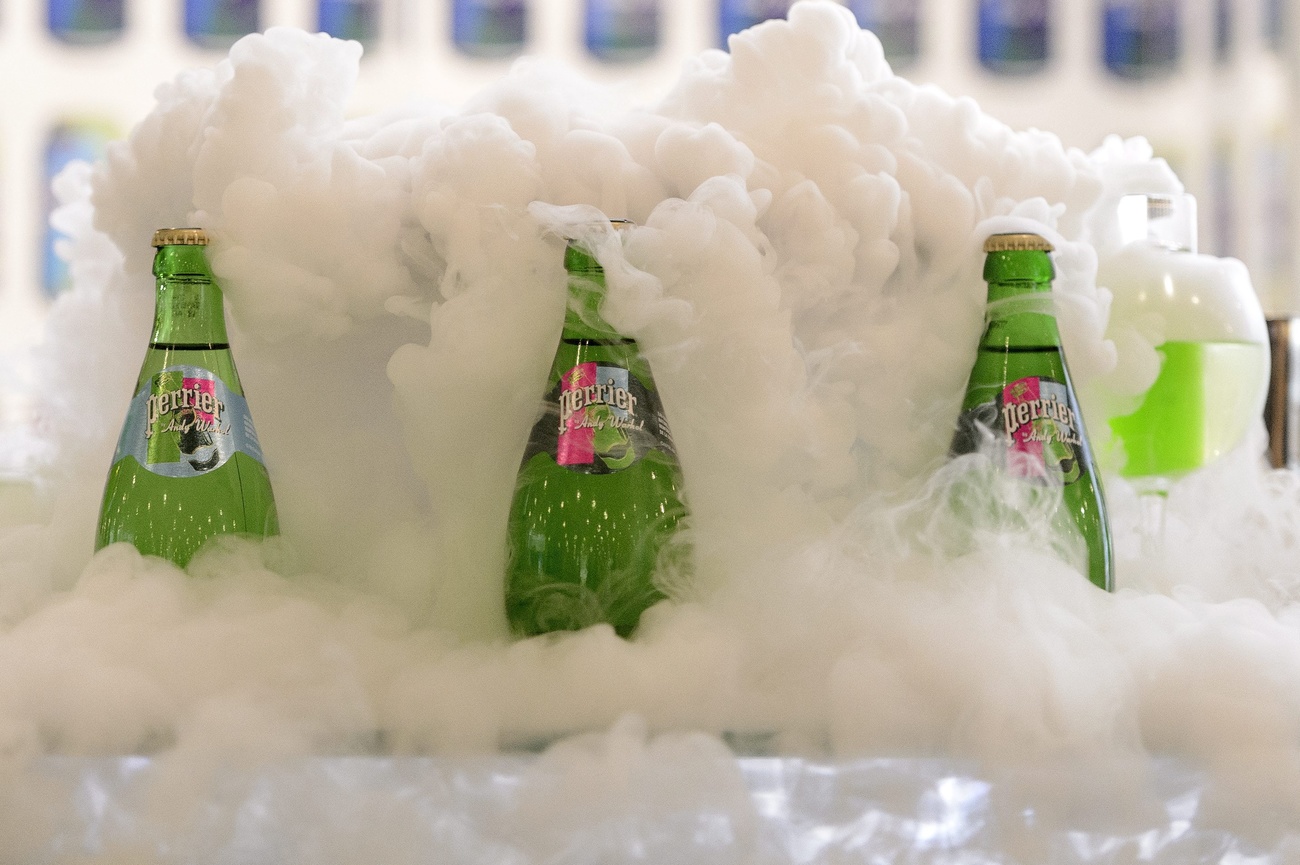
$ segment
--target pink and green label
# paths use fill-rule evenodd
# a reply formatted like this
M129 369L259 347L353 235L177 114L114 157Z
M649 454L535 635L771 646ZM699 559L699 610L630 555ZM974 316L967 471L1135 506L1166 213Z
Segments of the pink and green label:
M587 361L577 364L563 373L545 403L543 417L535 424L525 456L525 462L538 452L549 453L559 465L578 472L600 474L620 471L634 464L652 449L675 454L658 396L624 366Z
M1068 388L1062 383L1044 378L1030 376L1011 382L1002 391L997 407L1003 432L1008 442L1008 468L1014 476L1033 478L1053 476L1065 483L1071 483L1080 476L1081 423Z
M952 449L953 455L977 452L990 454L1011 476L1045 482L1074 483L1086 472L1089 461L1081 417L1067 384L1045 377L1027 376L1016 380L993 392L991 399L973 406L961 414Z
M576 365L561 379L560 408L556 460L559 465L591 465L598 454L612 469L622 468L636 459L627 431L644 427L644 421L637 417L636 404L640 401L629 389L629 374L627 369L590 362Z

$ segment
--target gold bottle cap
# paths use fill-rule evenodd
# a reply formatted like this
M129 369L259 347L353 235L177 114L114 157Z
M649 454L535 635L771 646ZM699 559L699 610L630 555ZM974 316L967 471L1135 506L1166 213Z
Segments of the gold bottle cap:
M1036 251L1051 252L1054 248L1051 243L1041 236L1030 233L1015 233L1011 234L995 234L987 238L983 247L984 253L1012 251Z
M637 224L631 220L619 219L612 219L610 222L610 228L614 229L615 234L620 234L628 230L636 228ZM584 246L592 240L589 234L582 237L576 233L563 235L565 243L572 247L576 243L582 243ZM599 222L588 222L594 228L599 225Z
M204 229L190 227L192 228L169 228L156 230L151 241L154 248L171 245L208 245L209 239Z
M614 232L619 233L629 230L636 227L636 223L626 218L612 218L608 220L610 225ZM564 239L570 244L576 243L584 239L574 235L564 235ZM593 227L597 227L600 223L594 221L587 224Z

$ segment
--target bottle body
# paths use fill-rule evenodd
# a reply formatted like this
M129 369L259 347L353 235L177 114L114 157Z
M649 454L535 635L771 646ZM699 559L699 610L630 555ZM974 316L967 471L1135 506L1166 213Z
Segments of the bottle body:
M625 637L634 630L643 611L666 596L661 586L665 575L680 576L688 566L690 550L684 535L688 515L681 496L681 470L650 369L633 339L624 338L593 315L603 288L603 275L598 270L570 271L570 309L548 380L548 389L522 461L509 517L506 610L512 629L520 635L579 629L604 621ZM571 249L567 259L595 261Z
M1113 588L1113 556L1103 491L1064 356L1050 300L1052 269L1045 248L1031 250L990 250L985 272L989 285L988 319L968 383L951 451L954 456L978 451L988 454L1001 474L1020 483L1059 490L1060 499L1049 519L1055 548L1083 556L1075 562L1092 583L1108 591ZM1022 256L1035 256L1027 271Z
M207 539L216 534L244 534L261 537L278 534L278 520L269 478L225 332L221 295L203 259L201 245L161 247L155 263L158 291L154 331L140 373L105 486L96 536L96 550L120 540L134 544L143 554L160 556L184 567Z

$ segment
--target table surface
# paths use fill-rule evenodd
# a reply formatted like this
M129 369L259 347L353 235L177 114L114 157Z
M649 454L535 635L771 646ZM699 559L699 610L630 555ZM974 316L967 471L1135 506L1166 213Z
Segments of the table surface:
M930 758L835 761L731 756L723 749L685 739L672 746L625 749L576 746L541 753L466 757L321 757L205 762L202 755L98 758L42 757L0 781L0 845L20 862L366 863L763 863L1085 863L1153 862L1257 865L1300 861L1300 829L1283 813L1241 800L1239 782L1171 759L1065 763L982 770L970 762Z

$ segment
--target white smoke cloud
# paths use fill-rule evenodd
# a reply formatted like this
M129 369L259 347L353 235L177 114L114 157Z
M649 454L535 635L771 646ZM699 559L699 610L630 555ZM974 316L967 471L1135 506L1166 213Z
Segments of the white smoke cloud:
M358 46L282 29L243 38L214 69L189 72L158 88L156 109L93 172L74 168L60 182L76 284L53 308L39 362L40 433L48 449L36 491L0 490L0 761L17 791L34 754L166 753L176 826L214 766L316 753L482 753L625 724L604 740L577 740L550 753L578 796L598 801L618 764L666 795L664 781L616 747L710 749L705 740L643 737L683 729L730 735L787 753L954 755L988 762L1169 754L1270 774L1245 800L1294 816L1300 730L1300 505L1292 476L1262 469L1260 429L1242 450L1174 488L1164 552L1140 549L1133 489L1106 477L1118 554L1117 593L1101 594L1031 536L1002 528L963 552L945 547L942 507L948 444L982 322L981 240L992 231L1034 229L1054 241L1061 331L1099 451L1113 382L1144 376L1142 334L1107 339L1108 291L1096 283L1097 256L1113 243L1110 205L1126 190L1179 183L1143 142L1109 142L1093 156L1065 148L1048 132L1011 130L968 101L893 76L877 41L836 4L811 2L691 60L659 103L635 107L569 71L529 59L462 107L415 105L350 119ZM624 246L602 243L610 320L638 339L653 367L683 464L696 538L696 582L650 613L631 642L604 629L511 642L501 603L505 524L513 482L562 321L562 226L595 212L637 221ZM185 223L211 231L211 260L229 300L232 341L276 490L284 536L263 545L216 543L186 573L118 546L91 556L96 507L150 322L150 232ZM16 809L0 816L0 840L19 850L45 830Z

